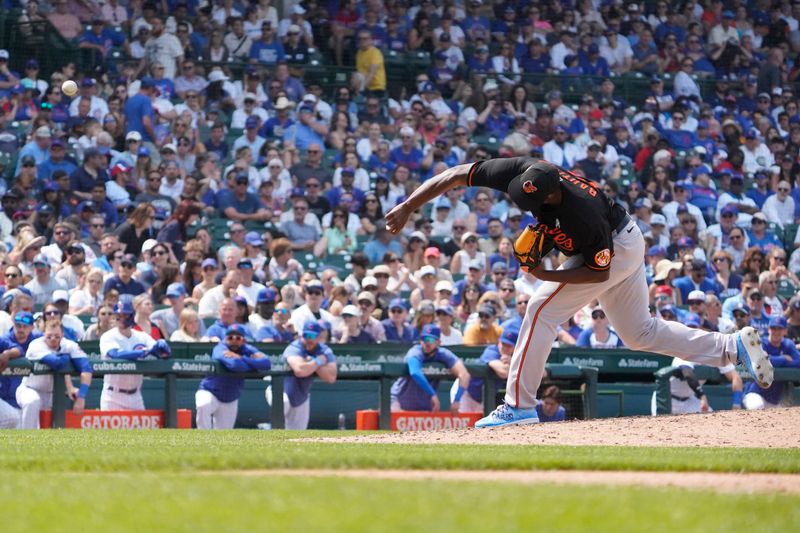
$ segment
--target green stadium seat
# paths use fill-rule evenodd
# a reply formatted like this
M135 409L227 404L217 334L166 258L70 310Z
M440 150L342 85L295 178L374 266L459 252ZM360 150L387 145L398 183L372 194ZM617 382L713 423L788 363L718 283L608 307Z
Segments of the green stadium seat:
M778 284L777 292L778 296L787 300L792 298L797 293L798 289L790 280L786 279L781 279Z
M784 226L783 237L784 248L790 253L792 252L795 246L794 241L797 234L798 228L798 224L789 224Z

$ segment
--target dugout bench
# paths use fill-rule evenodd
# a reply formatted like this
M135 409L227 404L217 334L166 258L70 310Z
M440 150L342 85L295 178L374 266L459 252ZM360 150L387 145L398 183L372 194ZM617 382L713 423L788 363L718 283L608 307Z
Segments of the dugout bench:
M92 361L94 379L99 378L107 374L138 374L164 380L164 406L165 426L171 428L177 427L177 401L176 396L177 380L200 377L215 374L262 380L269 375L271 381L272 397L270 416L273 429L284 428L283 401L284 379L290 372L285 364L275 361L269 372L233 373L216 361L203 361L180 359L161 360L123 361L112 360ZM344 362L338 364L338 380L368 380L377 381L379 385L379 428L389 429L391 421L390 407L391 397L391 385L397 378L408 375L407 365L397 362ZM597 380L597 369L556 364L547 366L548 377L560 379L575 379L582 380L583 418L593 418L596 412ZM70 365L55 372L46 365L21 358L11 361L2 376L24 376L32 374L75 375L79 372ZM484 411L486 415L496 407L496 375L485 364L466 363L471 376L483 379ZM52 428L64 428L67 405L65 380L56 378L53 385ZM451 376L449 370L439 364L423 366L423 371L427 376L446 378Z

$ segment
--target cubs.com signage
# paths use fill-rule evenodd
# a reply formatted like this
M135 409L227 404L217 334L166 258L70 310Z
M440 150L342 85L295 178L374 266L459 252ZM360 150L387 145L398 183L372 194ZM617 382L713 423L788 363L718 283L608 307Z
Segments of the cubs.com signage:
M391 431L422 431L464 429L474 426L475 422L482 417L483 413L460 413L454 416L448 412L430 412L405 411L391 413ZM379 430L379 412L375 410L361 410L356 412L356 430Z
M165 418L163 410L117 411L86 410L83 415L76 415L70 411L66 411L65 428L84 429L159 429L165 427ZM192 429L191 410L183 409L178 411L178 429ZM52 411L47 410L40 413L40 428L52 428Z

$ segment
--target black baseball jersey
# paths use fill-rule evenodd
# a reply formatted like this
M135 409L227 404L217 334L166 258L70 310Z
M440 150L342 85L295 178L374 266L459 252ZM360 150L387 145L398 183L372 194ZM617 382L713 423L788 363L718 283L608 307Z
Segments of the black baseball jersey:
M586 267L596 270L606 270L610 268L611 260L614 251L612 231L622 222L626 215L625 210L607 199L600 189L586 180L567 171L559 168L562 202L558 205L542 205L541 212L537 218L540 223L544 223L552 234L556 248L567 256L582 254ZM506 193L509 183L528 169L537 159L522 157L497 159L475 163L469 173L468 186L488 187Z

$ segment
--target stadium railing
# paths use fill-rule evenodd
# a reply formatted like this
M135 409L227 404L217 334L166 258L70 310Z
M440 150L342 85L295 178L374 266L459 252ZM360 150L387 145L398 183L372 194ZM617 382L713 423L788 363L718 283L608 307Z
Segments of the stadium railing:
M111 374L137 374L164 379L164 397L165 427L177 428L177 409L176 380L200 377L214 374L241 378L262 380L267 376L271 377L272 401L270 411L272 427L276 429L284 428L283 402L284 378L291 373L286 365L277 361L269 372L231 373L218 362L181 359L124 361L92 361L93 377L99 377ZM390 425L391 384L396 378L409 375L405 363L369 362L345 362L338 365L337 380L373 380L379 382L380 429L388 429ZM548 377L555 380L581 380L583 418L594 418L596 411L597 383L597 370L566 365L548 365ZM26 376L31 374L74 375L78 373L71 364L55 373L46 365L21 358L11 361L2 376ZM496 376L486 365L470 363L466 367L472 376L483 379L484 412L488 413L496 407ZM65 382L60 379L54 379L52 417L54 429L64 427L67 404ZM445 378L450 377L449 370L439 365L427 365L422 370L428 376Z

